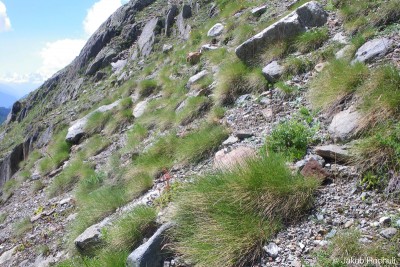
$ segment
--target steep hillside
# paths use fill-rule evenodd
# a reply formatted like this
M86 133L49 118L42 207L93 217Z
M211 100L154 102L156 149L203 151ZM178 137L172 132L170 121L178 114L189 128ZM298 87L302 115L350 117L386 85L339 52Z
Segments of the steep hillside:
M399 124L400 84L400 0L266 1L256 0L246 1L209 0L188 1L132 0L115 12L91 37L76 59L24 99L14 103L9 121L0 126L0 266L91 266L95 267L142 266L222 267L291 266L354 266L352 259L371 260L373 265L380 263L396 266L400 263L400 128Z

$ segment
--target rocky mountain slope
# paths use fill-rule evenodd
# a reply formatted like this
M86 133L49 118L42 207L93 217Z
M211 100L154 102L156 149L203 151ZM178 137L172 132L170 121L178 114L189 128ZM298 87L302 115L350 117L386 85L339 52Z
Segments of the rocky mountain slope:
M306 266L363 266L398 265L400 261L400 178L399 173L400 151L399 105L400 101L400 24L399 0L359 1L342 0L326 1L241 1L209 0L187 1L132 0L115 12L91 37L77 58L27 97L14 104L6 122L0 128L0 266ZM358 265L352 259L364 260Z

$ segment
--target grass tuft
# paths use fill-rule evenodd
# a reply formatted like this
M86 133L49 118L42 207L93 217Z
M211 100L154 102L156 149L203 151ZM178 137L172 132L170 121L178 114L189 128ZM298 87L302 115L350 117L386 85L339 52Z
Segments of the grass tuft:
M334 60L314 79L311 82L309 95L312 103L315 108L326 108L348 95L356 91L359 86L363 84L369 73L368 67L361 63L356 63L352 65L348 62L343 60Z
M295 47L302 53L307 53L317 49L318 48L326 41L329 39L329 32L327 27L323 27L319 28L315 28L308 31L296 37L295 43Z
M49 145L47 150L46 157L41 160L39 164L39 169L42 174L46 174L59 167L60 167L63 162L69 158L69 154L71 146L71 144L67 143L65 139L67 133L67 129L65 129L56 134L53 138Z
M177 252L183 255L197 266L218 266L222 267L243 266L248 263L254 263L261 254L264 242L278 231L282 224L294 220L300 216L309 208L313 198L313 193L319 183L315 180L293 175L287 167L283 158L272 153L269 157L265 155L249 160L245 166L239 166L233 170L200 177L186 187L177 198L177 213L176 217L177 227L173 234L176 240L173 246Z

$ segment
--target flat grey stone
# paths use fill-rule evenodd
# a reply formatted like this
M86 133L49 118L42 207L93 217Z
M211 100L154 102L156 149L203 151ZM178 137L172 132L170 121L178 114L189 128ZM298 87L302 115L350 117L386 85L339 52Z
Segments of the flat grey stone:
M367 42L358 49L355 55L355 59L351 62L353 63L358 62L368 62L378 57L382 57L387 54L393 43L391 39L385 38L377 38L379 39L374 39Z
M339 161L345 161L349 159L350 157L349 153L343 147L336 145L327 145L323 146L319 146L315 148L315 153L320 156L326 159L329 159Z

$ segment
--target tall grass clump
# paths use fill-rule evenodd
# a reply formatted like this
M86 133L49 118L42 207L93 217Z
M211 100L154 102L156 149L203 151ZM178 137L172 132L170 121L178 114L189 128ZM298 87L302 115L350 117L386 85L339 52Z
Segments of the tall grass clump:
M146 97L151 95L158 87L157 81L152 79L150 80L142 80L139 84L139 91L138 91L140 96L142 97Z
M135 123L132 129L130 129L127 133L127 139L126 148L124 148L128 151L131 151L135 150L140 143L148 136L148 129L139 123Z
M102 112L98 111L97 111L90 115L85 126L85 131L89 136L94 134L96 133L100 133L111 119L113 115L111 111Z
M334 60L314 79L311 81L309 94L311 102L315 108L326 108L348 95L355 92L360 85L362 85L369 74L368 68L362 63L356 63L351 65L350 63L344 60Z
M359 93L362 97L362 107L367 114L366 117L369 125L375 125L384 121L393 116L398 117L400 114L400 74L397 68L392 65L384 65L372 70L370 77L362 88Z
M65 139L67 133L67 129L65 129L56 134L53 138L49 145L46 154L45 152L46 157L41 160L39 164L39 169L42 174L46 174L59 167L63 162L69 158L69 154L71 146L71 144L67 143Z
M234 60L233 62L230 61L223 65L218 75L218 80L217 87L215 93L216 103L223 105L229 105L233 103L237 96L247 93L252 92L260 92L266 89L267 83L260 70L258 69L253 70L248 67L242 62L238 60Z
M248 160L246 164L227 171L206 175L195 180L177 195L177 213L175 218L177 226L173 233L175 240L172 247L196 266L218 266L222 267L243 266L249 263L254 263L261 256L263 244L277 232L282 225L298 219L311 205L313 198L313 194L319 183L317 180L294 175L290 171L286 166L283 158L275 153L268 156L264 155Z
M72 189L75 184L81 179L94 175L95 172L91 166L85 163L81 159L76 159L69 163L69 165L57 176L53 180L49 186L47 192L50 197L53 197L57 195Z
M298 50L299 51L303 53L307 53L312 51L320 47L323 43L329 39L329 32L327 27L322 27L320 28L315 28L308 31L296 37L296 39L294 42L295 46Z
M124 250L131 250L141 242L146 235L155 228L155 222L157 215L155 209L150 207L144 206L139 206L134 209L115 222L111 227L107 229L106 240L105 240L111 249L119 251Z
M55 265L57 267L125 267L127 258L131 252L129 251L115 251L111 250L109 251L105 250L107 251L103 251L94 257L74 257L70 259L61 262Z
M182 110L180 110L177 114L177 119L178 123L182 125L186 125L193 121L195 119L199 117L205 112L208 110L211 104L209 98L205 96L198 96L196 97L190 97L185 100L185 105Z

